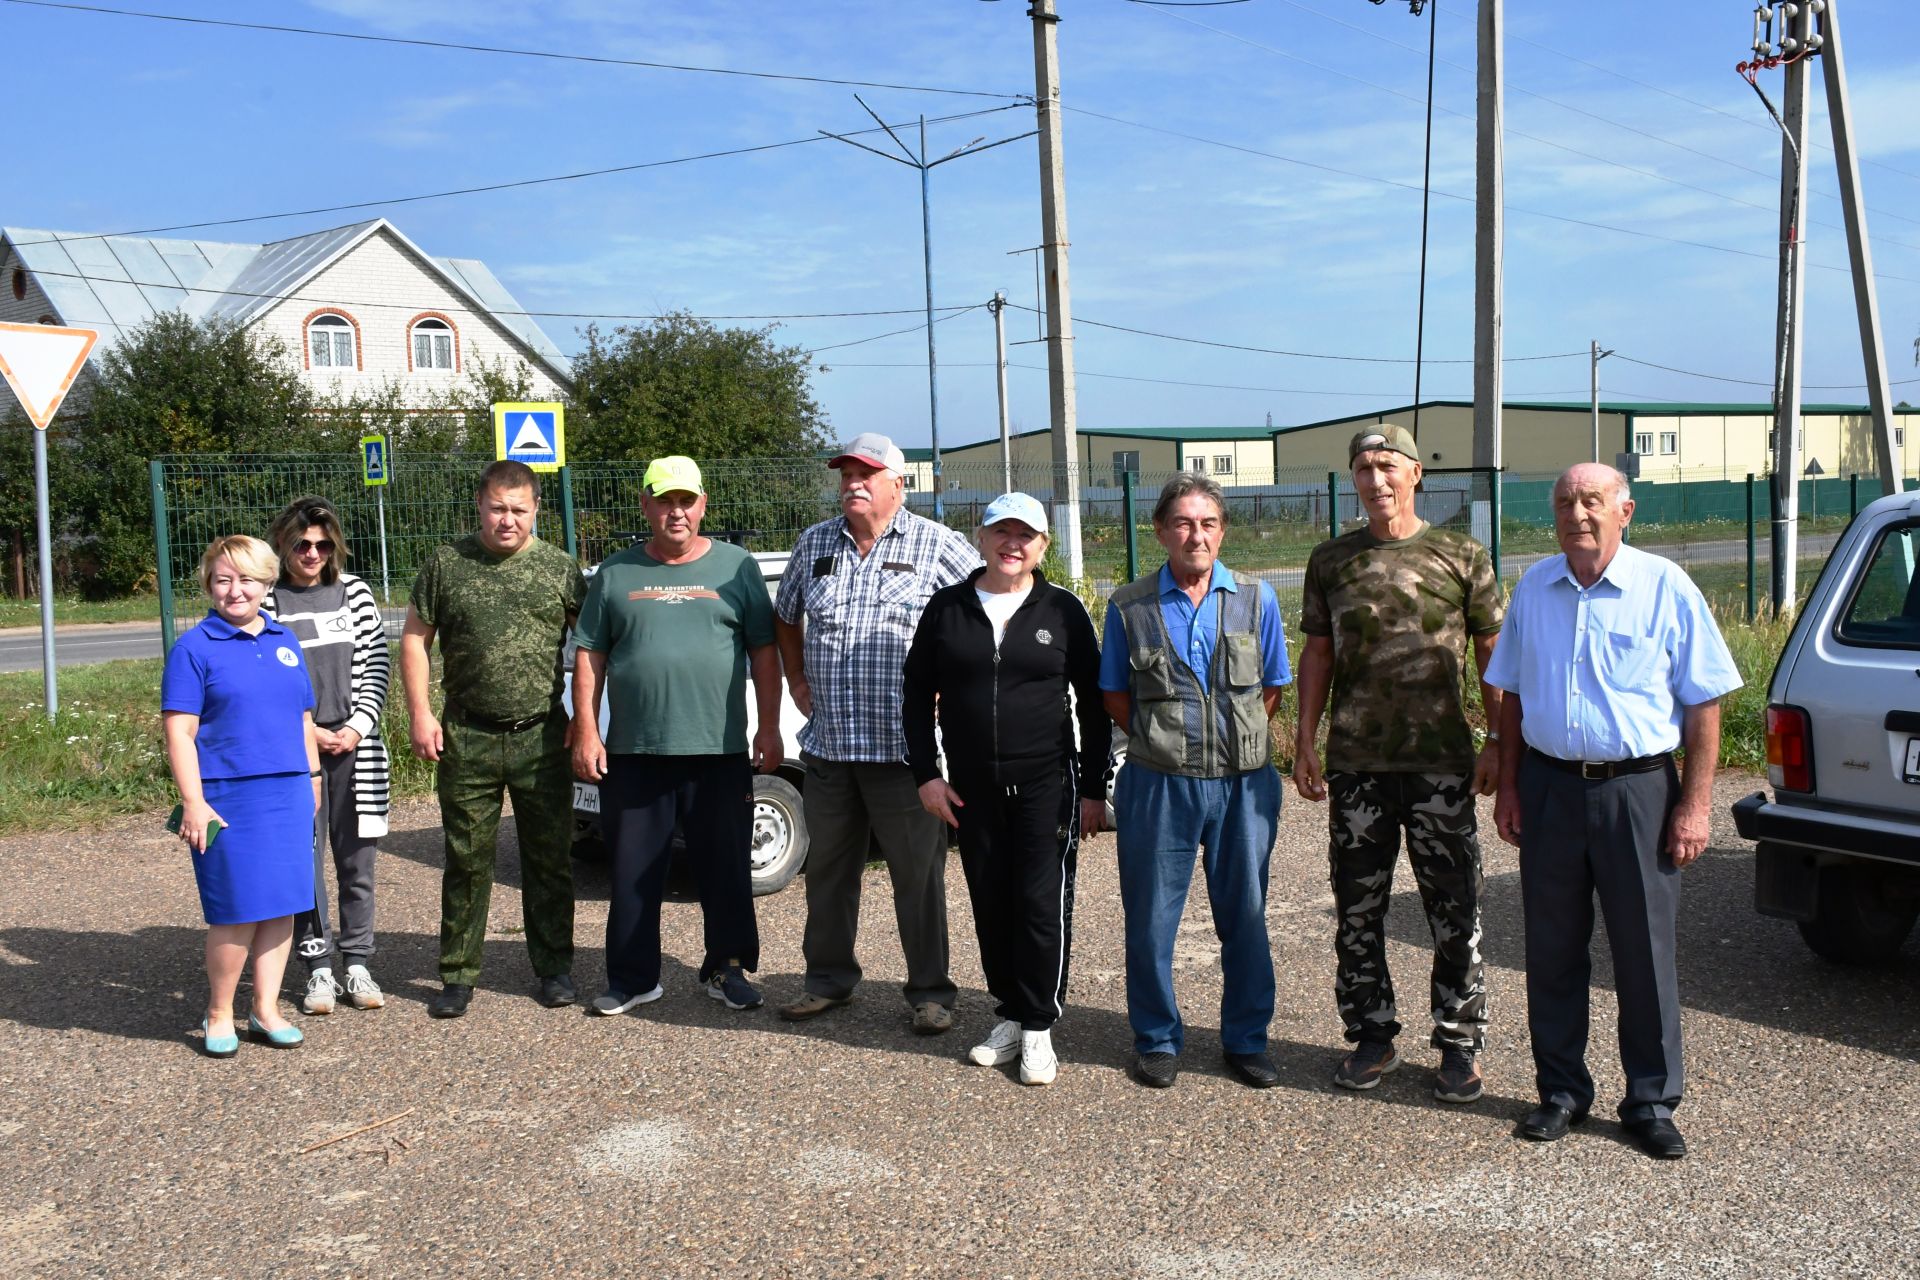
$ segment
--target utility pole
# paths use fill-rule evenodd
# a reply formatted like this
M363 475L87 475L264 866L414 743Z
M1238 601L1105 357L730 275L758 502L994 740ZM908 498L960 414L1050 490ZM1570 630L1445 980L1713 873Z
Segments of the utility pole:
M981 136L935 160L927 160L925 116L919 117L919 150L917 154L906 146L895 131L856 94L855 99L900 149L904 158L859 142L850 137L821 130L821 134L919 171L923 238L923 271L925 287L925 325L927 334L931 462L935 520L944 518L942 470L938 428L937 369L931 265L930 210L930 170L951 160L970 155L1034 135L1032 131L989 143Z
M1770 597L1776 616L1790 615L1797 606L1797 538L1800 416L1803 353L1800 337L1805 267L1798 226L1808 193L1808 173L1802 161L1807 149L1808 68L1803 43L1813 15L1801 10L1799 30L1786 36L1804 55L1785 63L1778 287L1777 298L1774 438L1770 535Z
M1003 479L1003 492L1012 492L1014 487L1011 458L1007 387L1007 364L1004 314L1006 303L1004 291L997 291L988 305L994 321L996 348L996 380L997 384L1001 467Z
M1068 270L1068 236L1066 207L1055 0L1033 0L1027 14L1032 18L1038 130L1047 309L1047 343L1052 454L1054 467L1053 521L1062 544L1068 576L1076 579L1084 576L1080 515L1080 490Z
M1893 447L1889 389L1884 343L1878 316L1876 290L1866 224L1857 153L1854 142L1836 9L1838 0L1825 0L1825 12L1818 20L1824 40L1819 48L1846 230L1871 417L1875 458L1883 495L1900 491L1901 480Z
M1502 324L1504 215L1503 146L1503 0L1480 0L1478 13L1474 363L1474 433L1473 466L1487 472L1490 488L1499 485L1503 462L1502 425ZM1486 500L1473 503L1475 536L1492 535L1492 492Z
M1600 360L1615 353L1611 350L1602 351L1598 343L1596 339L1591 343L1590 366L1591 432L1592 442L1592 462L1601 462L1600 443L1600 410L1598 370Z

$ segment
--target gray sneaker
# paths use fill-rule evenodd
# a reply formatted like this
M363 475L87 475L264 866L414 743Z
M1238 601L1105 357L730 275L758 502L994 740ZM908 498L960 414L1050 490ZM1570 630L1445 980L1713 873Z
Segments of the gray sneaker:
M652 1002L661 998L664 993L663 987L657 984L652 990L636 995L629 995L611 989L594 998L589 1007L591 1013L598 1016L614 1016L625 1012L639 1005Z
M349 1003L357 1010L370 1010L383 1008L386 1002L383 992L364 965L352 964L347 967L347 980L345 990Z
M1361 1041L1341 1063L1335 1074L1334 1083L1340 1087L1352 1090L1368 1090L1377 1086L1384 1075L1398 1069L1402 1060L1391 1042Z
M332 1014L335 1010L337 997L342 993L342 989L334 979L331 968L316 968L311 973L301 1000L301 1009L308 1015L323 1016Z

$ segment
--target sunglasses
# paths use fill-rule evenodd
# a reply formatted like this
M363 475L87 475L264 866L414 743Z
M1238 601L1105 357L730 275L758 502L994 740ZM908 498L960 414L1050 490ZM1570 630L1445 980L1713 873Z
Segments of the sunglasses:
M304 540L296 541L295 548L296 554L308 552L322 556L332 554L336 545L331 539L313 540Z

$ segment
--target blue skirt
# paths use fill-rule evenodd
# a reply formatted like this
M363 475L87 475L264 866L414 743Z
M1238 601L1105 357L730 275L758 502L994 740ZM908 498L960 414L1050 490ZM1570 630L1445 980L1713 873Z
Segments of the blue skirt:
M202 784L206 800L226 824L208 850L191 855L205 920L210 925L244 924L291 916L314 907L314 811L311 779L303 774L277 774L236 779L208 780Z

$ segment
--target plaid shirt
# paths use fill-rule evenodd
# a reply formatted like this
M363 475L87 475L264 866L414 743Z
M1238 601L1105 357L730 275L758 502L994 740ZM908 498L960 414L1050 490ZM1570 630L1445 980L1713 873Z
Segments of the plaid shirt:
M774 604L777 617L790 625L804 621L804 675L812 691L813 713L799 738L803 751L831 761L902 762L905 758L902 706L903 665L923 608L936 590L966 578L982 562L972 545L958 532L902 509L863 559L841 515L805 530L793 551Z

